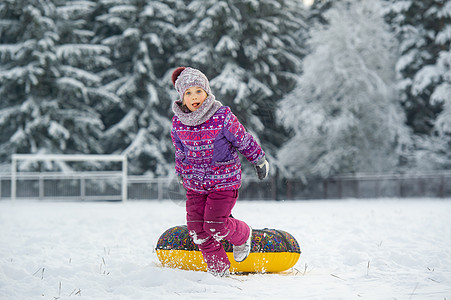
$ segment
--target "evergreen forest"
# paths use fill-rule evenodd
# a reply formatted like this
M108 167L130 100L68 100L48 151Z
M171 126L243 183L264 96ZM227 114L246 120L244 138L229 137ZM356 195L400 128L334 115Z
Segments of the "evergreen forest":
M178 96L172 85L171 74L176 67L187 66L198 68L207 75L217 100L230 107L241 122L261 143L274 172L290 176L332 176L337 174L365 172L396 172L451 169L451 0L316 0L310 7L297 0L4 0L0 4L0 171L8 171L13 153L54 154L127 154L130 174L144 174L154 177L168 176L173 173L174 151L170 136L173 102ZM60 169L68 166L49 164L38 168ZM82 168L99 169L98 163L86 163ZM37 164L26 164L18 167L33 169Z

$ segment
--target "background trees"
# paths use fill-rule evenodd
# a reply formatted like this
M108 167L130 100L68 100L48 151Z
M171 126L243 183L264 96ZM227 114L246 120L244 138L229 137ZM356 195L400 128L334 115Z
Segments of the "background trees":
M137 0L124 2L120 1L110 1L100 2L95 19L95 35L93 41L111 49L111 57L112 63L110 67L102 71L103 88L106 92L117 96L119 101L109 108L103 119L106 128L101 137L101 141L106 153L126 153L130 162L130 172L134 174L147 174L157 176L166 175L170 168L172 144L167 134L170 130L171 124L169 115L170 99L167 95L167 90L160 77L165 73L155 67L162 67L162 54L169 55L167 52L177 35L173 20L173 13L170 6L162 2Z
M298 87L284 99L279 110L280 120L293 131L294 137L280 149L279 161L295 174L328 176L338 173L349 173L375 171L386 171L395 169L403 150L409 143L409 135L393 86L395 75L393 67L395 56L396 44L383 20L378 2L370 1L357 2L351 1L343 1L338 3L323 16L328 25L317 24L312 28L310 40L311 52L304 60L303 72L298 81Z
M301 70L301 61L305 51L302 39L298 38L307 30L304 23L305 12L300 1L295 0L231 1L200 1L185 1L182 16L188 17L184 22L181 33L184 49L175 53L174 60L180 65L191 65L205 71L207 76L211 79L212 88L218 100L231 107L246 127L260 139L269 157L274 157L279 147L286 139L286 134L275 120L275 111L282 97L294 87L296 76Z
M415 144L409 162L411 166L421 169L451 168L451 114L450 110L451 92L451 54L450 50L451 38L451 2L444 0L413 1L413 0L399 2L390 0L386 17L387 21L400 42L400 55L396 64L396 69L398 73L398 88L404 109L407 116L407 124L413 131Z
M441 169L450 167L450 88L450 27L451 3L444 0L316 1L309 11L297 0L230 1L144 0L125 1L5 0L0 5L0 165L8 164L11 153L128 153L131 173L164 176L172 172L173 153L169 132L172 116L171 103L177 97L170 81L171 70L182 65L200 68L208 76L217 99L228 105L251 132L260 140L274 167L306 174L328 175L345 172L395 170L402 168Z
M0 156L3 162L13 153L101 153L103 149L97 142L104 127L91 95L98 92L100 78L88 70L82 70L77 66L84 55L95 61L94 57L104 57L104 65L109 65L109 60L105 56L110 52L107 47L85 46L64 47L60 45L61 34L57 25L58 15L57 7L51 1L43 0L34 1L9 1L2 5L0 12L2 22L0 54L1 66L0 79Z

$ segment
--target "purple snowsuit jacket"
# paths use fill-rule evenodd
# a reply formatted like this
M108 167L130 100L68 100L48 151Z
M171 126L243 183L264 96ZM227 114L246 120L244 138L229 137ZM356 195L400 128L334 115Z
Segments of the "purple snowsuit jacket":
M207 194L212 191L222 191L239 189L241 185L241 165L238 152L242 154L250 163L255 165L265 154L261 147L250 133L248 133L228 106L222 106L208 119L202 124L195 126L184 125L176 114L172 121L171 137L175 148L175 167L177 175L182 176L185 188L203 194Z

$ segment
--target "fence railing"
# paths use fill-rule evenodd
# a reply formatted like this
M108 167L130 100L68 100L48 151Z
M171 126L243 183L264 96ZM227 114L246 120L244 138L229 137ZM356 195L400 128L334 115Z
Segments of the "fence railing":
M447 198L451 197L451 172L423 172L421 173L389 174L362 174L342 175L324 179L320 178L309 178L303 179L295 178L285 180L285 199L331 199L354 198L418 198L422 197L443 198Z
M72 173L50 172L22 172L15 175L15 184L16 192L15 199L61 200L84 201L105 200L118 201L123 199L122 190L122 186L123 172L109 171L107 172L76 172ZM127 176L127 200L162 200L166 199L181 200L185 197L183 188L180 187L174 178L154 178L147 176ZM243 187L240 191L240 198L247 199L259 199L264 200L275 199L272 190L271 182L257 182L257 180L250 179L243 182ZM11 199L12 181L13 177L8 173L0 173L0 200Z
M37 199L42 200L47 199L62 200L66 199L71 200L122 200L122 180L123 176L122 172L113 172L82 172L72 173L50 172L34 173L36 172L23 172L14 176L10 174L0 174L0 199L11 198L12 191L15 187L15 194L13 199ZM15 185L11 183L15 178Z
M261 181L253 177L243 177L243 184L240 190L240 199L253 200L291 200L314 199L370 198L393 197L397 198L416 197L451 198L451 172L436 172L432 173L398 174L358 174L337 176L325 179L317 178L271 178ZM116 201L121 199L123 172L92 172L62 173L26 173L22 172L16 175L16 199L62 200L81 201L106 200ZM148 176L127 176L127 195L129 200L160 200L169 199L180 200L184 198L184 191L178 187L173 178L152 178ZM5 173L0 173L0 200L11 199L11 174Z

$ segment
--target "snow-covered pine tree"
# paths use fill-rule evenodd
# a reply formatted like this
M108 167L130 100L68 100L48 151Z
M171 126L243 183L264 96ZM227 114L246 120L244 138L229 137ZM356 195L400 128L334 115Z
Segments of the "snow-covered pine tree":
M297 88L283 100L279 112L279 117L285 125L292 130L294 136L279 152L278 159L292 175L317 175L325 177L339 173L372 172L393 170L397 165L403 148L409 141L408 131L405 126L403 114L397 101L392 86L395 77L394 60L395 41L383 20L379 1L363 1L342 1L335 3L324 15L328 25L317 24L311 31L310 46L313 52L305 57L302 74L299 79Z
M449 99L449 94L444 86L449 86L451 80L447 74L449 70L443 62L449 54L451 42L451 0L407 0L403 1L387 0L390 4L386 13L386 18L400 42L400 57L396 65L400 78L398 85L402 98L402 102L407 114L407 123L416 133L429 135L434 130L433 126L437 115L442 111L444 103L443 96Z
M322 24L327 24L327 20L323 16L326 11L331 7L334 2L340 1L342 0L314 0L309 10L308 21L309 19L309 24L313 24L312 25L316 22L318 22Z
M386 18L400 42L400 56L396 66L399 74L398 85L401 95L404 108L407 113L407 123L414 131L415 146L411 154L409 164L411 168L423 170L451 169L451 25L451 0L429 0L425 1L415 0L398 1L388 0L390 4L387 9Z
M163 78L163 84L167 84L165 87L165 93L161 96L165 99L169 100L168 107L171 111L172 98L166 91L173 89L170 75L174 69L178 64L174 63L173 55L181 50L184 45L181 42L181 38L178 33L177 26L184 18L179 10L184 7L183 0L163 0L161 1L154 1L147 3L140 15L139 21L140 27L143 33L143 39L146 43L148 47L148 51L151 52L153 69L155 74L158 78ZM172 112L169 114L172 116Z
M217 99L225 105L230 106L243 124L260 139L269 157L274 156L278 147L286 136L275 120L274 113L281 98L294 87L296 73L300 72L303 49L303 41L298 38L299 32L305 30L304 21L305 10L301 1L295 0L243 0L197 0L193 1L185 1L186 7L180 10L178 29L185 50L177 52L174 57L175 64L195 67L203 71L211 81L212 89Z
M97 141L103 127L100 117L90 105L89 92L89 85L98 81L96 76L85 71L70 67L65 63L73 58L67 52L73 53L78 50L65 48L59 45L60 35L54 20L58 19L56 6L49 0L20 0L18 1L7 1L0 6L2 33L0 44L0 56L2 68L0 75L0 144L0 156L2 161L6 161L12 153L98 153L102 150ZM93 52L98 52L98 49L89 49ZM78 57L85 54L77 52ZM46 166L46 168L53 168L56 166Z
M430 135L414 135L415 147L411 157L411 167L420 170L434 170L451 169L451 83L451 51L442 51L436 65L445 80L439 85L438 85L431 96L431 102L442 104L442 110L437 116L434 122L434 132Z
M169 161L174 160L171 154L172 146L169 133L171 124L168 114L171 101L166 97L167 91L162 89L160 79L155 73L153 57L161 64L168 43L174 43L172 36L175 28L171 23L173 19L171 8L160 1L149 1L137 0L135 1L99 1L99 9L100 13L96 18L96 40L111 49L112 66L103 73L109 76L104 79L104 86L107 91L116 95L121 99L119 104L105 120L107 128L102 137L102 143L108 153L127 153L130 163L129 171L133 174L147 174L157 176L166 175L169 171ZM165 73L160 70L160 75Z

